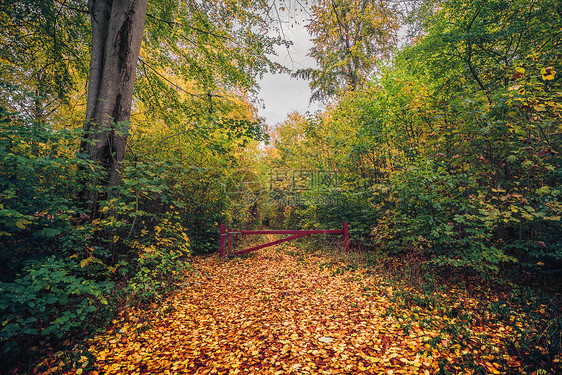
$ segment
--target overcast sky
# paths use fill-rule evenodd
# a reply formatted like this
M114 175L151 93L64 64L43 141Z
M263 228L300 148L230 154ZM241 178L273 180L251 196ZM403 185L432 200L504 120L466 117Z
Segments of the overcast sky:
M261 88L258 96L262 103L258 105L258 115L265 118L270 128L285 120L288 114L294 110L304 114L307 110L311 113L324 108L319 102L309 103L311 92L307 80L293 78L287 74L265 74L263 80L259 82ZM280 45L276 49L278 56L269 56L275 61L294 71L301 68L317 67L313 58L307 56L308 50L313 46L310 35L304 26L310 16L307 10L299 10L301 3L297 1L298 6L290 8L285 1L285 5L290 9L283 11L279 10L280 17L284 19L282 30L282 36L294 43L288 49ZM402 27L398 33L400 45L406 42L406 27ZM280 35L272 32L272 36Z
M313 112L321 108L317 102L309 105L309 101L311 93L307 80L291 78L288 74L266 74L260 82L260 91L258 96L263 102L258 108L260 116L265 118L268 125L272 127L286 119L288 113L295 111L303 113L307 111ZM296 25L293 21L290 26L289 24L283 26L283 31L286 38L294 43L288 50L284 47L277 47L278 56L271 56L273 60L287 67L292 70L317 66L314 60L306 55L308 51L312 46L309 33L304 26L304 21Z

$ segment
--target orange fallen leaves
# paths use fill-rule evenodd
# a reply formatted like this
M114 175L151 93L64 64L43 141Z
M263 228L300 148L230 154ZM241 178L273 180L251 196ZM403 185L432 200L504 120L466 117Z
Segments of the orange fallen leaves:
M339 374L434 374L442 362L454 369L462 356L473 356L475 363L490 373L506 373L505 369L492 358L482 357L479 346L492 345L506 357L501 341L510 332L510 327L475 327L466 345L453 344L438 332L443 325L452 323L449 318L432 315L429 310L404 311L405 318L387 312L401 308L389 299L394 289L379 276L362 270L335 272L327 260L312 255L296 258L279 249L269 248L244 259L239 258L223 261L217 257L195 258L192 265L194 270L185 276L185 286L177 293L150 311L129 310L103 335L95 337L90 343L90 351L95 358L95 371L74 370L73 374ZM517 361L507 355L507 366L517 366Z

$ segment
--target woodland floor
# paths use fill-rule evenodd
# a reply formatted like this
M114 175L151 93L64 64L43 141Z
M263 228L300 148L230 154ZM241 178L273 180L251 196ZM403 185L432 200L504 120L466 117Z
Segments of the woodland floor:
M245 256L222 260L215 256L193 258L192 271L186 274L182 289L150 310L126 310L103 335L96 336L89 343L90 358L83 356L68 374L361 374L413 374L458 373L532 373L536 368L526 367L524 356L528 354L520 345L522 328L530 317L521 311L500 309L496 312L481 309L482 301L455 289L449 289L429 297L405 292L410 288L394 286L378 273L363 267L352 266L343 255L330 257L306 253L289 245L270 248ZM62 362L41 373L56 373ZM440 294L448 299L449 304L439 304ZM544 374L557 370L551 367Z

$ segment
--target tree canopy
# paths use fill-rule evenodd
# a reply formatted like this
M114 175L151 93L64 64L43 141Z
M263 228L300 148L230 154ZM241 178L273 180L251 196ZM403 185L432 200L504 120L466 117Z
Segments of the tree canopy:
M383 59L388 58L392 49L396 45L397 39L399 13L397 7L392 3L387 1L355 0L326 0L312 6L312 17L307 27L311 35L314 46L309 52L309 56L315 59L320 68L311 68L301 69L295 72L295 76L311 80L310 85L313 91L311 100L324 100L348 90L353 91L362 87L373 74L378 71L379 65Z

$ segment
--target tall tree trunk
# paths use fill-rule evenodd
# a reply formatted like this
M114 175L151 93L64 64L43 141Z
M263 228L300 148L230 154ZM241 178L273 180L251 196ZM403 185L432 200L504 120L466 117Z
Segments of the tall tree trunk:
M133 87L144 27L148 0L89 0L88 5L91 17L92 29L92 46L84 136L88 140L81 143L81 152L88 155L91 160L101 165L106 173L104 180L95 182L105 188L104 192L88 191L84 197L93 216L98 216L97 202L101 199L107 199L113 195L112 188L120 184L122 175L122 163L125 153L132 102Z

